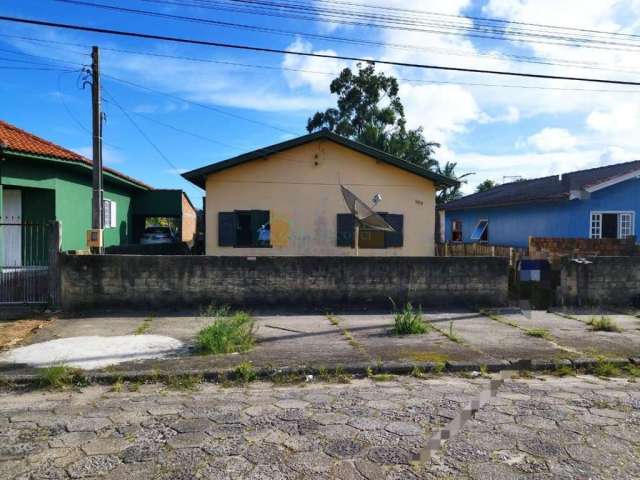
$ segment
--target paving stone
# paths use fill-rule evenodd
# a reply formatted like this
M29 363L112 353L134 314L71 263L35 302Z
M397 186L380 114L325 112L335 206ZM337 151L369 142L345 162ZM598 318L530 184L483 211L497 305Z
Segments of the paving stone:
M207 443L210 437L204 433L200 432L195 433L182 433L175 436L169 439L167 443L169 445L174 449L191 448L199 447Z
M374 447L369 450L367 458L374 463L383 464L408 464L411 460L411 456L408 451L399 447Z
M423 429L418 425L409 423L401 422L393 422L386 425L385 429L390 432L402 436L406 436L419 435L423 433Z
M117 457L108 455L99 455L95 456L88 456L74 463L67 468L68 474L73 478L93 477L106 474L115 468L120 462Z
M364 444L360 442L349 439L338 439L329 441L324 448L324 452L332 457L341 458L352 458L357 456L364 448Z
M66 427L69 432L95 432L105 428L113 426L112 422L107 418L85 418L81 417L70 421L66 424Z
M117 454L119 453L131 445L131 442L123 438L96 438L98 439L92 440L81 446L81 449L88 455L100 455Z
M170 428L171 428L179 433L183 433L204 432L208 429L212 427L212 422L207 418L198 418L196 419L182 419L177 421L170 424Z
M302 400L290 399L282 400L275 403L275 406L284 409L303 409L310 405L310 403Z
M384 421L366 417L362 418L359 417L349 421L348 425L355 428L359 430L380 430L385 428L386 424Z

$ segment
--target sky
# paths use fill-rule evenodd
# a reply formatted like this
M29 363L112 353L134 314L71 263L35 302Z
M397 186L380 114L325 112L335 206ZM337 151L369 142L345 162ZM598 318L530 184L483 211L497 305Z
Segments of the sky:
M0 118L86 156L91 157L91 97L81 69L90 63L90 45L100 46L105 120L104 132L104 163L158 188L184 188L196 206L201 206L203 191L181 178L180 173L306 133L306 120L316 112L336 105L328 84L343 67L355 67L355 62L177 44L0 22ZM470 194L485 178L501 183L517 177L532 178L640 158L640 87L512 77L377 65L377 69L398 78L409 127L423 127L426 139L442 144L435 154L438 162L457 162L457 174L471 173L462 191ZM401 29L385 29L332 23L316 18L292 19L214 8L210 5L234 7L229 0L210 1L148 0L85 0L89 2L253 26L243 29L104 9L52 0L2 0L0 6L3 15L298 51L426 64L568 76L629 80L639 80L640 37L605 37L624 46L592 48L517 37L478 38L459 28L456 35ZM640 35L640 0L384 0L376 0L367 4L466 17L429 16L442 24L479 25L467 17L489 17L503 20L508 27L518 27L521 22ZM338 2L298 1L326 8L339 8ZM366 44L340 41L326 37L366 40ZM538 32L544 27L525 27Z

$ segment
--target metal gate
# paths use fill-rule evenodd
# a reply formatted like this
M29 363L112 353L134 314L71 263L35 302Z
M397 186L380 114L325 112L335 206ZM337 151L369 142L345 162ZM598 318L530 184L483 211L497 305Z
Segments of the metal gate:
M50 229L48 224L42 223L0 223L0 305L39 304L47 304L50 299L49 264Z

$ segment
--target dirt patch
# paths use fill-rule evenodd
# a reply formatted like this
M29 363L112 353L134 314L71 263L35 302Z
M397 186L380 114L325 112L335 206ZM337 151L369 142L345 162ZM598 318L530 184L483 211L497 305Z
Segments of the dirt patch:
M0 350L8 349L20 343L34 332L50 321L46 320L17 320L0 324Z

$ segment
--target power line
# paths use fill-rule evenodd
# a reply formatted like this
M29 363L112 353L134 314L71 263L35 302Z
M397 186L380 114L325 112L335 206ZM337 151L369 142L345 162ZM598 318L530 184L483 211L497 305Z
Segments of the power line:
M326 3L357 6L377 9L406 12L412 14L416 13L443 17L456 18L478 21L492 22L511 25L512 24L573 31L625 37L636 38L640 38L640 35L581 28L555 25L526 22L487 17L464 15L459 15L436 12L414 9L410 9L395 7L388 7L380 5L372 5L353 2L348 2L341 0L318 0L319 3Z
M482 28L466 24L434 23L423 22L422 25L432 28L419 28L414 25L420 25L412 19L403 23L397 21L389 23L373 23L369 21L357 21L352 19L364 17L351 10L333 14L307 8L307 14L297 12L300 8L293 8L294 12L287 12L280 2L275 9L267 9L258 2L251 2L259 5L237 5L237 2L231 2L232 6L223 2L200 2L193 0L189 2L172 0L141 0L145 2L210 9L247 14L253 14L280 18L295 19L374 28L416 32L441 35L456 35L498 40L525 41L542 44L565 46L574 46L577 42L579 47L608 50L617 50L637 52L640 44L626 44L599 40L600 45L589 45L583 42L594 42L594 39L582 38L570 38L544 33L520 32L513 29L501 30ZM632 48L611 48L616 45L620 47L628 46ZM533 37L528 39L519 37ZM544 40L535 40L542 37Z
M493 70L410 63L348 56L331 55L309 52L292 51L280 49L193 39L137 32L126 31L53 22L5 16L0 16L0 20L19 23L90 32L119 36L167 41L180 43L267 53L287 54L292 55L337 60L335 59L369 63L375 63L402 67L485 74L531 78L612 84L640 86L640 82L636 82L620 80L590 78L584 77L562 76Z
M414 45L391 43L372 40L343 37L305 32L278 29L195 17L128 8L78 0L54 0L54 1L95 8L112 10L120 12L180 21L209 24L224 28L242 29L262 32L275 35L297 36L350 44L368 45L396 49L425 51L467 57L485 57L497 59L508 58L518 62L549 65L564 66L584 69L634 73L640 73L636 70L609 68L590 62L582 62L558 59L546 59L521 55L468 52L437 48L425 47Z
M177 173L180 171L162 151L150 138L135 121L108 90L103 88L105 92L109 96L110 100L125 116L144 139L169 166Z

